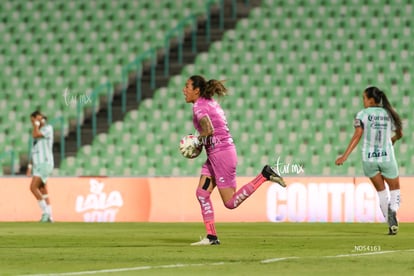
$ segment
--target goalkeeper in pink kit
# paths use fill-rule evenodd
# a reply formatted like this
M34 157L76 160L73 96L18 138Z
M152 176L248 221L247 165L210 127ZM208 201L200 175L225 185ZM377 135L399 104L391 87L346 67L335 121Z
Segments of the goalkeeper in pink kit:
M205 147L207 155L207 161L202 165L200 180L196 191L196 195L201 207L202 218L207 232L207 236L199 242L192 243L192 245L220 245L215 228L214 211L210 196L211 192L217 187L224 204L227 208L232 209L237 208L240 204L257 190L263 182L270 181L276 182L284 187L286 186L282 177L277 174L270 166L266 165L261 172L256 177L236 191L236 177L237 155L236 148L230 133L224 112L218 102L212 98L215 95L222 96L226 95L227 90L221 82L214 79L207 81L201 76L195 75L190 77L187 81L183 91L187 103L193 103L193 123L199 134L198 140L200 144Z

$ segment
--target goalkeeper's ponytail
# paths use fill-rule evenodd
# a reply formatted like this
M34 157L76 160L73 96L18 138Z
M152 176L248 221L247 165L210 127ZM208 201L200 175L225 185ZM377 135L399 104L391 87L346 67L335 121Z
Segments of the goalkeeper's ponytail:
M219 97L224 96L227 94L227 89L223 84L224 81L220 81L213 79L206 81L203 77L198 75L195 75L190 77L193 83L193 89L198 88L200 89L200 97L206 98L208 99L212 98L216 93Z
M384 108L392 118L395 125L397 131L401 131L402 129L402 123L401 119L399 115L392 106L384 92L379 89L379 88L373 86L365 89L365 91L367 98L374 98L375 103Z

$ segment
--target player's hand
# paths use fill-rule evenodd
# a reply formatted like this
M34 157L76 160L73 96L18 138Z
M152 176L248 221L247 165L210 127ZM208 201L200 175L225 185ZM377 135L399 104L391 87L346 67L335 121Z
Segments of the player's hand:
M341 156L337 158L335 162L335 164L339 166L339 165L343 165L343 164L346 160L347 159L343 156Z
M33 126L33 127L38 126L40 126L40 122L34 118L31 118L31 122Z

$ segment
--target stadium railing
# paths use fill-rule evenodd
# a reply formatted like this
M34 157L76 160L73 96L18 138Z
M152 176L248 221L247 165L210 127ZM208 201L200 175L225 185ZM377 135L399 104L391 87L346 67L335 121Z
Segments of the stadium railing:
M126 111L127 98L126 94L129 83L129 78L132 71L135 76L136 88L136 103L140 103L142 96L142 72L143 64L150 59L150 85L151 89L155 89L156 85L156 77L155 75L158 47L153 47L135 58L136 59L122 67L121 110L124 115ZM197 53L196 41L197 29L197 16L193 14L180 21L176 27L172 29L166 34L164 50L165 55L164 60L164 76L169 76L169 53L171 42L174 38L178 38L178 62L182 65L183 39L186 27L191 26L192 53ZM96 103L102 90L107 90L108 104L108 124L112 123L112 108L110 99L113 88L109 82L101 85L94 90L92 94L92 132L95 137L96 133ZM206 23L207 41L210 40L211 19L210 8L219 2L220 7L220 28L223 29L224 15L224 0L210 0L206 3L207 17ZM82 106L78 101L77 108L76 130L77 150L82 146L81 135L81 129L83 118ZM233 16L235 16L237 2L232 0L232 6Z
M100 96L105 93L107 103L107 122L109 126L112 122L112 108L113 90L113 86L111 82L107 82L102 84L94 89L91 95L91 100L90 105L91 111L92 131L92 135L96 137L97 131L97 113L99 110L99 104ZM82 128L82 119L83 113L82 109L85 105L79 101L77 103L76 135L77 143L77 150L82 146L81 136ZM64 147L65 145L61 143L61 152L64 152ZM89 103L85 107L88 109ZM60 139L64 141L64 137ZM64 156L60 159L63 160Z
M191 15L180 22L176 27L172 29L166 34L164 52L165 52L164 59L164 77L167 77L169 75L169 71L170 65L169 66L170 58L169 52L170 48L172 39L176 36L178 43L178 61L181 66L182 64L183 43L184 37L185 29L189 24L191 27L191 35L192 53L195 54L197 53L196 39L197 33L197 19L195 15Z
M151 59L151 88L155 89L155 71L157 52L161 47L157 46L150 49L140 55L132 62L124 66L122 72L122 109L123 115L126 111L126 89L128 85L129 77L129 73L132 71L136 72L136 100L138 104L141 101L142 69L144 62ZM192 43L192 52L197 53L196 41L197 23L196 13L180 21L177 27L169 31L165 37L165 43L163 47L165 51L165 64L164 73L167 77L169 73L169 51L171 40L178 37L179 51L178 57L180 64L182 64L183 38L185 30L189 25L192 29L191 37ZM91 94L92 103L91 104L92 134L96 135L97 125L96 114L98 110L97 103L103 90L107 92L108 124L112 123L112 109L113 85L109 82L97 86ZM219 5L219 23L220 29L223 29L224 23L224 0L209 0L206 4L206 40L210 43L211 15L211 9L213 5ZM53 119L49 122L55 126L59 125L60 131L59 137L60 143L60 157L62 161L65 157L65 118L61 116ZM85 115L82 110L88 107L78 102L76 107L77 111L76 126L77 147L78 149L82 146L81 135L81 126ZM10 154L12 157L12 168L14 163L16 154L14 151L1 153L0 160L6 158ZM237 13L237 0L232 0L232 17L234 18ZM29 152L31 151L32 137L29 140ZM247 6L250 0L245 0ZM12 172L14 175L14 168Z
M142 92L141 88L142 86L142 68L145 61L150 60L150 85L151 89L155 89L155 77L156 61L157 55L156 48L151 48L140 55L133 61L124 66L122 70L122 89L121 94L122 100L122 113L124 114L126 111L126 101L127 99L126 94L129 83L129 77L131 72L135 72L136 82L136 100L138 104L141 100Z

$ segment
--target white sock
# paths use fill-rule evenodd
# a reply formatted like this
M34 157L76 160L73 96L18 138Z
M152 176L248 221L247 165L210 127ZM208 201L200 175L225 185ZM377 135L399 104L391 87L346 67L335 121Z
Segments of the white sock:
M49 214L50 217L52 214L52 209L50 204L46 203L47 207L46 210L47 214ZM48 194L44 194L43 193L42 198L45 200L49 197Z
M43 213L47 213L47 205L44 199L40 200L38 200L39 207L40 207Z
M391 190L390 193L390 209L393 211L397 212L400 206L400 189L395 189L397 190Z
M51 205L47 205L47 212L51 218L52 215L52 206Z
M378 192L379 202L380 208L383 214L386 221L387 221L388 213L388 208L389 202L388 193L386 189L383 190Z

